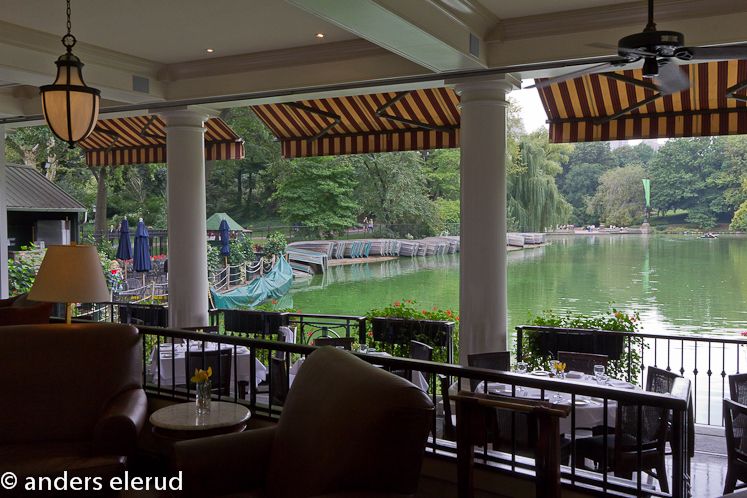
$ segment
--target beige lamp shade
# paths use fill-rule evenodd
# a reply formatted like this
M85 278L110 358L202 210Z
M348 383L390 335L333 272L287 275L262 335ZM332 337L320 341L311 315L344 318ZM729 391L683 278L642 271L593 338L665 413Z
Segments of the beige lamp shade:
M43 113L48 126L55 135L62 140L69 143L72 149L73 144L86 138L93 130L96 124L99 110L100 91L86 86L83 80L81 70L83 65L78 58L71 53L67 53L60 57L56 63L58 67L57 77L54 84L40 87Z
M97 251L95 246L85 245L51 245L47 250L27 299L38 301L65 303L89 303L104 302L109 300L109 293Z

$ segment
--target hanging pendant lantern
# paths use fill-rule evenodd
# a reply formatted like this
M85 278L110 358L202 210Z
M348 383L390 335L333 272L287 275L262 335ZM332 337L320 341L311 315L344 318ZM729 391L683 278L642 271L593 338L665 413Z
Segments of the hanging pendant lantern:
M47 125L56 136L69 144L69 148L73 148L75 143L84 139L92 132L96 124L99 110L100 91L85 85L81 69L84 65L79 58L72 54L72 47L76 44L76 39L70 32L71 27L70 18L70 1L67 0L67 33L61 41L68 51L55 62L58 68L56 79L53 84L40 87L43 112Z

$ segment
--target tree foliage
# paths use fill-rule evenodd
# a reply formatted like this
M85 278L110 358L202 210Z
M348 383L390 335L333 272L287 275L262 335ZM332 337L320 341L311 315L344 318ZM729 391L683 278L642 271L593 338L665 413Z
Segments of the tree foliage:
M589 213L598 215L601 221L613 225L627 226L631 225L636 217L643 215L645 204L644 190L642 180L644 176L644 169L638 164L631 164L621 168L616 168L606 171L600 178L600 184L594 196L589 202L588 209Z
M292 224L298 222L303 225L320 227L320 230L330 235L334 232L342 231L355 223L358 206L353 200L355 184L352 177L354 170L353 166L336 158L312 158L293 161L293 171L273 196L280 201L280 212L287 223Z

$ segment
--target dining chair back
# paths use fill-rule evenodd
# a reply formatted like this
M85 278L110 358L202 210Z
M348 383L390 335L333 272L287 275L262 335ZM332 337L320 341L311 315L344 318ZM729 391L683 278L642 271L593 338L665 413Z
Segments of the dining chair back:
M283 406L285 402L289 389L289 380L284 359L273 357L270 360L270 397L271 405L278 406Z
M747 483L747 439L744 435L747 428L747 406L731 400L723 399L723 412L725 423L725 434L727 449L727 454L728 464L724 490L724 495L729 494L734 492L738 480Z
M666 394L671 393L675 380L680 377L676 373L651 366L649 366L647 372L646 387L646 391ZM688 405L688 452L692 458L694 455L695 440L694 427L694 413L692 396ZM667 440L671 440L671 432L667 435ZM671 427L671 415L668 425Z
M731 400L743 405L747 405L747 373L742 373L744 374L729 375L729 380L730 396Z
M602 464L606 452L609 465L617 477L630 478L637 467L640 458L641 470L658 479L662 492L668 493L669 488L666 470L666 458L665 454L669 415L670 410L662 407L633 404L618 402L615 431L614 435L601 435L578 439L576 443L576 460L583 463L585 458L589 458L598 465ZM639 409L642 424L639 429ZM638 451L640 443L640 454Z
M566 364L565 372L574 371L582 372L588 375L594 375L594 365L604 365L606 369L609 358L607 355L559 351L557 355L557 360Z
M472 367L500 371L509 371L510 367L510 351L500 351L498 352L493 352L473 354L468 355L468 366ZM480 379L470 379L470 388L473 393L480 382Z
M233 349L220 349L222 350L196 351L188 351L187 356L187 373L186 377L188 389L191 393L195 391L195 386L190 380L196 369L206 370L211 367L212 373L212 391L224 396L230 396L230 385Z
M441 374L438 375L441 396L442 399L444 419L443 424L443 431L442 438L447 440L454 441L456 440L456 434L455 430L456 424L456 417L452 413L449 391L449 381L448 376Z
M319 337L314 340L314 346L324 346L341 347L346 350L350 351L352 348L352 344L355 338L351 337Z
M432 361L433 357L433 348L423 343L414 340L410 342L409 358L412 359ZM413 374L412 370L408 369L403 372L404 378L413 382Z

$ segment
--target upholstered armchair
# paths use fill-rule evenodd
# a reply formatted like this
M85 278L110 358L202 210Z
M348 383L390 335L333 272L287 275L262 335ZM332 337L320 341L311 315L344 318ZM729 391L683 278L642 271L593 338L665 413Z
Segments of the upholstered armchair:
M427 438L433 418L434 407L428 396L408 381L369 364L350 353L337 348L323 347L311 354L299 371L289 391L277 426L235 434L179 442L174 445L174 469L183 473L183 497L239 496L276 498L335 497L412 497L416 491Z
M108 484L112 477L123 477L147 415L147 399L141 386L142 366L142 344L137 329L126 324L85 324L22 325L0 327L0 366L7 375L2 384L2 402L0 406L0 470L14 472L21 483L30 477L60 477L66 472L69 478L100 478L105 484L98 494L111 495ZM0 496L30 496L21 485L12 491L2 490Z
M27 299L27 292L19 295L6 299L0 301L0 326L31 324L49 324L51 313L55 303L34 301Z

